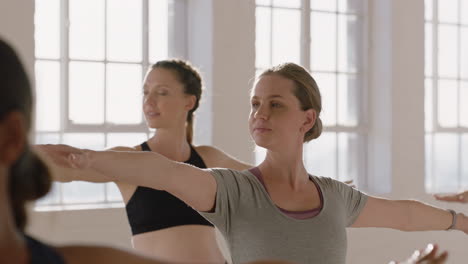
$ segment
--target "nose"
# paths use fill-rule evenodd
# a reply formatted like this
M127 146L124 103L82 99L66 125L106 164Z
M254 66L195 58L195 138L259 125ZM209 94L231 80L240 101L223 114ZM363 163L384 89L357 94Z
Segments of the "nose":
M264 104L260 104L256 110L254 114L254 118L256 119L260 119L267 120L269 116L269 112L268 107L264 106Z
M155 106L157 102L157 96L156 96L152 93L150 93L143 98L143 103L144 105Z

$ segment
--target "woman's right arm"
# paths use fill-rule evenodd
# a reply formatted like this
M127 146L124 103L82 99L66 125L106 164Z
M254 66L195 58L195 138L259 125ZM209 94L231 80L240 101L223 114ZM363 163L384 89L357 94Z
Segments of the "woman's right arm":
M37 147L42 151L57 165L71 169L78 170L78 173L98 173L110 181L119 182L156 189L164 190L174 195L198 211L210 211L214 207L217 184L214 178L209 171L200 169L183 163L175 162L155 152L123 151L95 151L79 149L64 145L56 145L52 146L43 146Z

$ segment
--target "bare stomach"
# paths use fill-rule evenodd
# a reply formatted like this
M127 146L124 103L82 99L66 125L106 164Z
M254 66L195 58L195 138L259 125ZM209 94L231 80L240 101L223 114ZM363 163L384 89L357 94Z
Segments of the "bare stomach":
M195 263L224 263L225 261L216 241L215 231L214 227L195 225L188 225L168 228L161 230L139 234L132 237L132 243L135 250L143 254L165 260L174 262Z

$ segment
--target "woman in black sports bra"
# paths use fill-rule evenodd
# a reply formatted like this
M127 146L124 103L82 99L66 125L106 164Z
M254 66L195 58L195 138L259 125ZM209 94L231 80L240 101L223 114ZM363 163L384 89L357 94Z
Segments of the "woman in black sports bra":
M143 90L143 110L148 127L156 129L154 136L140 145L132 148L124 147L116 147L111 150L142 151L154 151L172 160L188 163L199 168L216 167L226 167L239 170L250 168L251 166L238 161L212 146L192 146L193 130L193 115L198 107L202 91L202 80L198 71L187 62L180 60L165 60L155 63L148 72L144 81ZM120 182L116 182L125 202L127 214L132 233L132 242L134 249L147 255L178 262L191 263L221 263L225 261L218 246L213 225L202 217L194 210L176 197L166 192ZM93 182L113 181L110 179L104 180L98 175L73 175L63 170L54 180L61 181L81 180Z

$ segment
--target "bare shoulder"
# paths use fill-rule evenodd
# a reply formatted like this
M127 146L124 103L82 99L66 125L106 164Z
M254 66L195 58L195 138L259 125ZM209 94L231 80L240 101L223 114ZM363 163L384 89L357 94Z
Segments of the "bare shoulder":
M215 147L206 145L203 145L194 147L195 149L200 155L203 159L209 168L216 167L226 168L238 170L244 170L253 167L252 165L243 162Z
M117 264L124 263L147 264L153 264L166 263L161 261L138 255L128 250L114 248L110 247L96 246L63 246L54 248L62 255L66 263L74 264L75 263L87 263L91 264L96 263L112 263Z

